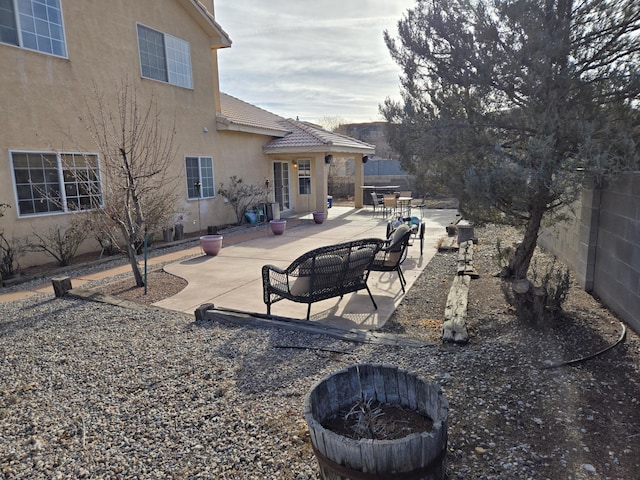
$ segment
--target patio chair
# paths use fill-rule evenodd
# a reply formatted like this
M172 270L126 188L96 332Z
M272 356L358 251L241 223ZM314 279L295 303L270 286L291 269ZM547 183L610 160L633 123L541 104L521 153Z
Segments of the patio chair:
M370 192L372 202L373 210L373 214L375 216L379 210L381 213L383 210L383 198L379 196L374 192Z
M397 209L397 199L395 194L384 194L383 199L383 206L386 217L390 214L395 214Z
M407 224L402 224L395 229L387 240L387 245L379 250L376 254L370 268L370 271L385 272L397 272L403 293L406 293L405 289L406 281L401 269L401 264L404 259L409 243L410 237L412 233L410 228Z
M425 217L424 216L424 210L426 207L426 195L422 194L424 195L416 201L418 202L412 207L419 209L421 218Z
M399 209L403 212L400 213L403 215L410 216L411 214L412 198L412 191L400 191L399 193L399 197L405 199L411 199L407 201L403 201L402 205L399 205Z

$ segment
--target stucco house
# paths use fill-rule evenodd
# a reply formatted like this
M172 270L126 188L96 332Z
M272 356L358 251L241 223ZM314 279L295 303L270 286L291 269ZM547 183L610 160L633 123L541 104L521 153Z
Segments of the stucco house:
M235 214L216 191L219 184L236 175L251 184L270 184L274 202L278 203L282 214L326 209L328 161L334 156L351 156L360 160L354 176L356 184L362 184L362 157L374 153L374 146L348 137L328 132L315 125L279 116L219 92L217 50L231 47L231 38L215 20L213 0L202 2L195 0L8 0L0 4L0 62L4 67L0 82L0 110L2 117L0 132L0 203L9 205L0 221L0 229L8 239L27 237L35 230L68 223L72 206L85 203L78 178L100 185L109 181L99 174L87 180L86 170L100 172L101 153L78 118L88 98L98 92L106 99L115 99L123 78L131 82L141 103L153 97L175 124L175 142L178 150L171 168L181 176L178 211L186 213L185 232L235 222ZM23 267L44 261L44 257L35 254L20 260ZM96 250L96 242L90 237L80 251ZM49 202L42 192L58 192L58 202ZM362 207L362 195L354 203ZM203 188L193 188L198 181Z

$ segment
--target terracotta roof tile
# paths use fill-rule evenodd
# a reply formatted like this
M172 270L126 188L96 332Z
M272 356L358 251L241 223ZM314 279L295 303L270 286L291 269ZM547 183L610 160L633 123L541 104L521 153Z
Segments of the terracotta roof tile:
M230 124L280 132L282 136L288 132L287 128L282 126L279 122L283 121L284 118L253 105L227 94L220 92L221 102L221 114L218 118L219 122Z
M276 137L267 143L263 148L264 153L274 153L290 151L323 151L372 153L376 150L374 146L345 135L330 132L313 123L284 118L232 96L221 92L221 111L217 119L221 129L251 132Z
M263 150L267 153L293 147L300 148L309 148L318 147L314 150L323 151L340 151L344 152L353 151L361 151L364 153L373 153L375 148L374 146L351 137L327 131L318 126L308 122L287 119L286 122L290 128L290 133L282 138L277 138L264 145Z

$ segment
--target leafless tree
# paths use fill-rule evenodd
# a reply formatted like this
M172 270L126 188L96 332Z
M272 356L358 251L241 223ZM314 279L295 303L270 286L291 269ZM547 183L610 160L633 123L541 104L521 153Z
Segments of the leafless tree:
M346 134L345 126L349 123L341 117L337 116L326 116L319 119L319 123L324 129L335 133Z
M259 185L249 184L245 183L243 179L234 175L230 177L228 183L220 183L218 194L227 199L228 203L233 209L239 226L242 222L245 214L251 206L264 204L268 194L268 188Z
M175 212L178 197L176 190L179 174L171 167L176 155L175 140L175 126L173 121L167 122L154 96L147 101L142 101L136 88L131 86L128 80L123 80L113 98L105 96L94 83L93 97L87 100L79 117L101 154L100 172L103 180L101 192L96 195L92 218L93 227L98 235L109 237L114 245L123 240L137 287L145 286L138 261L137 255L147 232L153 232L164 226ZM117 238L116 231L122 239Z

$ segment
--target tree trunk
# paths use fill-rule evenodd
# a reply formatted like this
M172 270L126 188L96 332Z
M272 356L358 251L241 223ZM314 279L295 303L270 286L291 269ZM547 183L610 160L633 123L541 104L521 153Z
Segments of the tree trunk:
M539 205L532 209L531 215L527 223L522 242L517 247L513 258L506 269L503 276L510 277L517 279L527 279L527 274L537 243L538 236L545 209L543 205Z
M123 238L127 239L126 245L127 253L136 285L136 287L144 287L144 280L139 267L137 259L136 236L135 232L136 228L135 224L131 221L130 214L130 210L128 209L122 222L119 222L119 227L122 234Z
M130 263L136 284L137 287L144 287L144 282L139 266L137 262L136 250L134 244L131 242L127 242L127 251Z

